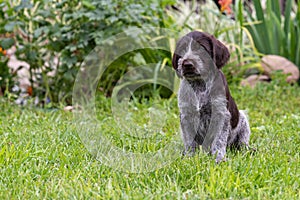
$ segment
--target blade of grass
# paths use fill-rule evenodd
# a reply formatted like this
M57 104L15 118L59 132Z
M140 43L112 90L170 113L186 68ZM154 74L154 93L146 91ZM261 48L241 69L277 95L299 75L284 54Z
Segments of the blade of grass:
M255 8L256 12L257 20L262 21L262 24L255 26L255 29L257 29L255 37L253 37L254 41L258 48L259 46L258 50L264 53L272 51L270 46L271 44L268 32L266 30L271 27L269 27L267 26L266 19L264 15L264 11L262 8L261 1L259 0L255 0L253 1ZM263 38L263 42L262 39L260 42L258 38ZM258 47L258 43L260 44Z
M281 12L280 7L279 0L271 0L273 1L268 0L271 2L272 10L276 17L279 21L281 24Z
M252 36L248 29L246 27L242 27L243 30L246 34L250 42L252 48L255 54L259 56L263 56L265 54L260 53L257 49L256 47Z
M273 49L272 53L276 54L277 55L282 55L282 52L280 52L280 49L284 49L280 47L282 46L280 45L284 44L284 32L282 28L281 27L281 23L276 16L276 15L273 11L271 14L271 21L273 21L273 30L274 28L273 35L273 41L274 41L273 45Z
M241 62L243 64L244 63L243 54L242 50L240 46L234 43L230 43L229 46L231 46L235 48L235 51L238 56L238 60L240 64Z
M268 39L267 42L269 45L269 49L264 53L278 54L276 51L275 42L277 38L276 37L276 33L275 28L273 22L274 19L271 18L273 18L272 15L273 11L272 9L272 5L274 2L275 1L267 0L266 10L265 15L266 19L263 24L264 24L265 28L266 35L268 35ZM274 0L277 1L279 0Z
M240 27L243 27L244 20L243 11L244 10L242 1L240 0L238 0L235 5L236 9L236 19L238 20L239 24ZM242 28L240 28L239 40L239 44L242 49L243 49L243 32Z
M295 30L296 34L298 37L296 44L296 49L295 54L294 54L296 58L295 59L295 63L298 67L299 69L300 67L300 43L299 39L300 31L300 1L298 1L297 8L297 12L295 22Z
M284 15L284 30L286 37L288 34L288 33L290 25L290 14L292 10L292 0L287 0L286 3L286 5Z
M291 54L290 47L291 47L290 38L290 33L289 35L290 27L290 14L292 10L292 0L287 0L284 14L284 32L285 44L284 51L283 55L286 57Z
M259 31L258 30L255 25L249 25L251 26L246 26L245 29L243 29L247 34L247 32L250 33L246 35L249 37L250 36L251 38L250 43L253 45L251 46L255 46L256 52L261 51L259 52L264 52L264 50L262 38Z
M292 52L296 52L296 46L297 46L296 42L292 42L292 41L296 41L297 37L298 39L297 34L296 26L295 28L294 25L293 21L290 21L290 28L289 32L290 32L289 38L290 42L290 46L289 50L291 54L290 53L290 57L289 55L291 61L295 60L296 59L295 57L295 53Z
M154 80L153 87L153 88L154 93L157 87L157 85L158 73L161 67L161 63L162 65L161 61L159 62L158 62L155 68L153 80Z

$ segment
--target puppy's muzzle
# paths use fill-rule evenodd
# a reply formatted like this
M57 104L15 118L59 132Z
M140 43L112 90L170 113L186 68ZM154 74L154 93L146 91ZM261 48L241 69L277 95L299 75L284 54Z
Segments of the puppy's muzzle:
M182 63L182 68L183 76L188 77L197 75L196 74L196 70L192 61L188 60L184 60Z

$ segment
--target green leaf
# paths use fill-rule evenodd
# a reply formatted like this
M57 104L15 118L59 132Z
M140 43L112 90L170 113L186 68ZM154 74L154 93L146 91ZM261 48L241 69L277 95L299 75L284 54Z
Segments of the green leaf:
M255 29L256 35L255 33L255 37L253 37L254 40L256 45L257 45L258 50L265 53L265 52L269 52L271 51L269 35L267 30L269 29L267 22L266 24L266 19L264 15L264 12L261 5L261 1L259 0L254 0L253 3L254 3L257 19L258 21L262 21L262 23L254 26L251 26ZM261 40L262 38L263 40L263 41Z
M244 19L243 10L244 10L242 1L240 0L238 0L236 3L236 18L238 19L240 27L242 27L244 24ZM239 41L240 41L239 44L242 49L244 47L242 47L243 45L243 32L242 28L240 28Z
M15 9L17 12L23 9L29 9L33 8L33 5L30 0L22 0L20 4L21 5L16 6Z
M240 24L240 26L243 26L244 18L243 13L244 7L243 9L243 4L241 0L239 0L237 4L238 8L237 10L238 10L237 14L237 18Z
M34 30L34 37L37 38L41 36L41 35L45 33L46 35L49 31L49 29L46 25L45 27L41 27Z
M46 19L47 18L53 17L53 15L50 10L39 10L38 12L38 16L41 16Z
M280 55L281 52L280 51L281 46L284 41L283 39L285 34L284 33L283 29L281 27L281 21L279 21L275 13L273 11L271 14L271 18L274 23L272 24L274 32L273 30L272 34L273 32L273 36L272 41L274 41L273 46L272 53L278 55Z
M89 9L91 10L95 10L96 7L89 1L87 0L83 0L82 2L83 6L84 6Z
M73 81L74 77L73 78L72 71L71 70L67 70L69 71L65 72L63 76L66 81Z
M261 4L260 0L255 0L253 1L256 13L256 16L258 20L260 20L264 21L264 14Z
M290 26L290 19L291 21L290 15L292 8L292 0L287 0L286 3L286 5L284 15L284 31L286 42L285 40L286 46L285 46L286 48L284 49L289 49L290 47L289 36L290 38L289 34Z
M4 27L5 31L9 32L13 32L14 30L14 28L17 24L17 22L13 21L12 22L8 22L7 25L6 23Z
M0 44L2 48L7 49L8 49L12 46L13 46L15 42L13 38L3 38L5 39L1 40Z
M274 13L276 17L279 21L281 24L281 11L280 7L279 0L269 0L267 1L272 2L271 4L273 13Z

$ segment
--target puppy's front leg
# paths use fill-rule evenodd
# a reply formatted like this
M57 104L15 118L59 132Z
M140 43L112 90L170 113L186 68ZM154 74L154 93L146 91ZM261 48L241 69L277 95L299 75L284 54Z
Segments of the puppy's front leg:
M193 116L195 115L187 110L189 109L183 109L185 110L181 110L180 117L180 121L181 133L185 148L184 153L184 155L193 155L198 145L196 141L195 142L196 133L197 133L195 128L194 126L196 122L197 124L196 120L198 120L196 116Z
M230 131L230 114L226 107L226 98L225 100L222 96L220 97L215 98L212 102L212 112L211 119L207 134L204 140L203 144L203 148L207 151L214 155L216 154L216 162L218 163L224 159L226 153L227 141Z
M224 115L224 123L223 128L219 134L216 137L212 144L211 148L211 152L214 156L216 153L216 162L218 163L225 159L227 143L228 137L230 133L230 117L229 113ZM221 123L220 126L222 126Z

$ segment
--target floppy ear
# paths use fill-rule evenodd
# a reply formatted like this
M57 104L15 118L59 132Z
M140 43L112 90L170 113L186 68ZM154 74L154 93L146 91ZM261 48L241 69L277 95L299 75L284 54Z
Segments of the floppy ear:
M172 63L173 68L174 68L176 73L179 78L183 78L182 77L178 71L178 62L181 57L182 57L179 53L178 51L180 51L180 47L179 47L182 41L182 38L177 42L175 50L173 54Z
M173 68L177 71L178 65L178 60L180 59L179 55L178 55L174 52L172 60L172 64Z
M228 49L225 45L215 38L211 36L213 48L213 58L216 65L218 69L222 68L228 61L230 57L230 54Z
M176 50L173 55L172 62L173 68L174 68L176 73L179 78L183 78L182 77L178 71L178 61L180 58L180 57L177 53L176 55Z

